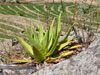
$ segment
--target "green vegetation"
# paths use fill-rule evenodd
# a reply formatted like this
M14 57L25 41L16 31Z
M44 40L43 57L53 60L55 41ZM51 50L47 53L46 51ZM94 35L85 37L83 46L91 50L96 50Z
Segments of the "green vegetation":
M81 22L80 27L91 30L91 31L95 31L98 28L100 28L100 22L99 20L100 16L99 12L100 14L99 10L97 11L94 10L98 10L96 9L100 8L99 6L84 4L83 4L81 8L79 4L76 4L76 8L75 9L75 4L70 2L68 3L63 3L63 8L61 4L62 3L52 3L36 4L0 4L0 14L9 15L13 15L20 16L33 19L37 19L38 21L38 19L43 22L50 23L53 18L58 16L59 12L64 10L64 12L62 14L62 20L60 20L64 23L62 24L69 25L69 26L73 23L70 21L77 21L78 23ZM4 29L8 29L7 28L13 32L18 33L16 32L21 30L16 30L18 29L13 26L15 26L21 29L23 29L23 26L16 23L9 21L11 22L7 22L7 20L0 19L0 25L1 25L0 27ZM79 20L73 20L73 18L71 18L75 15L75 11L79 11L77 12L78 16L77 14ZM8 25L3 25L7 27L4 27L2 25L2 23L6 23ZM87 28L83 26L82 25L82 24L85 24L85 26L89 27ZM14 29L11 28L14 27ZM89 20L84 20L87 19ZM95 19L94 17L95 15ZM90 22L91 20L91 24ZM9 25L11 26L8 26Z
M19 24L9 21L1 19L0 18L0 23L3 22L11 25L14 26L21 28L22 28L24 27L20 24Z
M11 30L13 32L18 32L19 30L11 26L3 25L5 24L0 24L0 28L6 29L7 30Z
M1 19L0 20L0 38L4 38L9 39L13 38L13 34L15 34L20 33L23 28L24 27L20 24L19 24L9 21ZM8 32L9 32L9 33L8 34ZM11 36L11 34L12 34L12 35Z
M100 32L100 6L89 4L78 2L80 3L62 3L64 2L58 3L35 3L37 4L29 3L19 3L19 0L16 0L17 3L8 3L2 2L4 3L0 4L0 39L11 39L15 38L15 34L16 36L17 42L13 42L16 44L19 42L22 46L26 52L23 51L23 54L22 52L17 54L21 55L17 58L15 54L14 53L13 55L13 50L9 49L12 51L12 53L9 53L3 58L7 57L7 60L9 60L13 62L23 63L30 62L36 62L34 63L41 62L48 62L50 63L55 62L55 63L59 62L59 59L73 54L81 51L80 48L83 44L81 45L75 41L74 42L75 37L69 38L68 40L68 37L72 29L75 31L75 29L84 29L88 31L99 32ZM60 42L59 40L63 30L67 32L64 37ZM35 22L39 22L43 22L45 26L35 24ZM27 27L25 24L25 30L23 25L24 25L23 21L27 21ZM33 25L31 24L30 26L30 22L34 23ZM60 13L60 12L62 12L62 17ZM12 41L12 45L13 47L13 43ZM22 58L26 58L25 60ZM15 55L14 57L12 56ZM53 22L52 20L53 18ZM32 22L33 20L34 22ZM16 51L18 51L17 49ZM43 30L44 29L46 30ZM77 49L79 50L76 50ZM30 57L32 58L29 58ZM27 59L28 58L30 59Z
M41 25L38 27L37 28L39 32L40 33L36 33L36 31L32 28L32 24L29 30L29 28L25 26L26 36L27 34L27 39L29 42L29 44L22 39L24 38L18 37L17 38L18 40L29 55L33 58L38 62L46 61L47 62L52 62L48 60L46 60L48 56L49 57L53 55L57 55L57 57L55 59L63 57L65 57L74 53L74 51L69 51L61 53L58 53L62 51L60 50L67 49L65 50L74 49L79 47L82 45L69 46L67 45L71 44L74 39L74 37L70 38L69 40L67 39L74 25L74 23L68 30L68 31L63 39L59 42L58 41L61 34L60 35L61 31L61 25L60 21L61 23L60 17L61 19L61 13L58 18L57 24L55 28L55 31L53 31L53 26L55 22L55 17L53 20L50 26L46 32L45 33L42 27L42 25ZM31 62L29 61L28 61L12 59L12 61L19 62Z
M10 36L6 34L2 33L0 33L0 38L4 38L9 39L13 38L13 36Z
M47 11L46 12L43 4L1 4L0 6L0 10L3 12L0 12L0 13L5 14L3 13L14 15L18 15L26 17L35 18L39 18L37 17L39 13L41 16L40 18L44 16L41 15L47 16L50 15L48 16L54 17L54 16L59 14L60 11L58 11L59 6L61 6L61 4L60 3L56 3L54 4L49 4L47 5L47 9L49 12L52 12L52 14L47 12ZM68 6L69 6L73 4L74 3L64 3L64 11L67 5ZM33 11L37 13L37 14L30 12L31 11ZM26 10L29 9L30 11ZM62 8L59 9L62 10ZM49 15L44 15L47 14ZM25 9L26 7L27 9ZM54 14L56 15L53 15Z

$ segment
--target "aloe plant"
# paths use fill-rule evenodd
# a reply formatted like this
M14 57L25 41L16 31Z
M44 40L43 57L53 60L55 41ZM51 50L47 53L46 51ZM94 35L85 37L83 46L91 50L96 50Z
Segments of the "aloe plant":
M53 20L50 26L44 34L44 31L42 27L42 26L41 24L38 28L37 26L38 30L38 34L32 27L32 25L31 25L29 30L28 28L25 24L25 31L28 38L26 39L30 42L28 43L21 38L22 37L17 37L17 39L29 55L34 59L39 62L45 61L47 58L48 57L49 57L57 53L63 49L63 48L71 49L75 48L80 47L79 45L77 46L70 47L68 45L75 39L73 38L69 39L69 40L67 39L70 33L72 28L73 28L74 24L71 26L66 34L66 35L62 41L58 42L61 32L61 12L59 16L58 15L58 20L57 24L55 28L55 31L53 31L53 26L55 21L55 17ZM73 53L75 52L73 51L68 51L70 52L66 52L62 54L59 54L58 58L60 57L64 57L72 54ZM11 60L14 61L18 61L16 60ZM69 47L67 48L66 46L67 46Z

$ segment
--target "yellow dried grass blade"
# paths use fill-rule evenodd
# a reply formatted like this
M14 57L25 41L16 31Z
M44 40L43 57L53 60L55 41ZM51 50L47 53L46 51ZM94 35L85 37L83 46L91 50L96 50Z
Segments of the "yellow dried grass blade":
M70 55L76 52L72 51L68 51L70 52L63 53L59 56L64 57L65 57Z
M61 48L63 48L71 43L74 38L73 36L72 38L71 38L66 42L60 45L59 50L58 48L59 51L63 49Z
M73 49L78 48L83 46L81 45L75 45L77 46L73 46L67 49Z
M51 63L55 61L55 58L50 57L45 60L45 61L49 63Z
M70 43L69 41L65 43L60 45L59 50L58 48L59 51L63 49L61 48L63 48L71 43L71 41Z
M32 62L32 60L22 59L23 60L19 59L11 59L12 62L23 63L28 63Z

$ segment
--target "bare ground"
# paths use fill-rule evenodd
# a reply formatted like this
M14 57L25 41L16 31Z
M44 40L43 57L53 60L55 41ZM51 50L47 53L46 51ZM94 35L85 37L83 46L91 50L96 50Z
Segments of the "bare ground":
M39 24L43 24L44 26L44 23L39 21L40 20L32 19L28 18L19 16L17 15L6 15L0 14L0 19L1 19L13 22L19 24L23 25L24 27L26 21L27 26L28 25L29 25L33 22L39 25Z
M64 2L85 2L89 4L91 4L91 2L92 0L62 0ZM92 5L93 4L97 5L95 4L97 4L96 0L93 0ZM61 0L54 0L56 2L61 2ZM53 0L48 0L47 2L53 2Z

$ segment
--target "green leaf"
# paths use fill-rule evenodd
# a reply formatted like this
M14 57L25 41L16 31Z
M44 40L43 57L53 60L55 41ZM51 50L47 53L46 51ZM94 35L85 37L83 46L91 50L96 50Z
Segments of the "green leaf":
M27 34L28 38L31 36L34 40L35 40L39 42L37 33L35 31L32 27L32 25L31 23L30 30L30 35L28 32L28 36ZM31 39L29 39L29 40L30 40Z
M55 20L55 18L54 18L50 26L49 31L49 35L48 48L47 47L48 51L51 47L53 42L53 33L54 35L53 31L53 27Z
M33 52L32 47L21 38L20 37L16 37L18 41L19 41L22 46L31 57L34 58L34 56Z
M45 55L45 51L44 53L45 50L39 43L30 37L30 42L33 50L34 56L34 58L38 61L42 61L46 58Z
M43 29L41 24L40 23L39 32L39 38L40 44L42 42L43 36Z
M53 40L54 42L53 41L52 46L50 50L47 54L46 56L48 56L52 55L55 51L56 50L58 41L60 36L61 30L61 25L60 21L61 17L61 12L58 18L58 24L57 24L55 33L56 33ZM56 37L55 38L55 36L56 36Z
M55 20L55 18L54 18L50 26L49 35L49 41L53 36L53 27Z
M56 39L52 41L54 41L52 45L52 47L46 56L49 56L53 54L56 49L57 45L60 35L60 34L56 37Z
M66 41L71 31L75 24L73 24L68 30L65 36L61 42L62 42Z
M47 58L43 55L44 54L40 52L40 50L33 46L33 48L34 58L39 62L40 62L46 59Z
M58 36L61 31L61 12L58 18L58 22L56 30L57 28L57 34Z
M53 42L53 38L52 36L48 44L47 48L49 51L51 47ZM47 50L47 52L48 52L48 51Z
M42 41L42 45L46 50L47 48L47 46L49 42L49 31L48 29L44 36Z
M56 26L54 34L54 38L56 38L56 36L58 36L61 31L61 12L60 15L58 17L58 22Z

